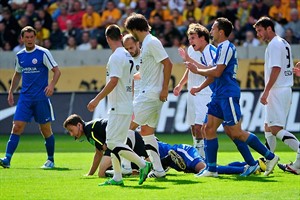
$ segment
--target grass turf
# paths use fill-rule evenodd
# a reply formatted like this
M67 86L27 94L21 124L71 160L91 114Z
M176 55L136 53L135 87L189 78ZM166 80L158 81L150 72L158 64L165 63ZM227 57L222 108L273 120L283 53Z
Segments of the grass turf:
M138 185L138 177L134 177L124 178L125 187L112 186L100 187L97 185L107 180L104 178L98 178L97 175L88 177L84 176L88 171L92 161L94 148L86 142L75 142L71 137L64 135L56 135L56 151L55 155L56 167L54 170L43 170L39 168L46 159L45 148L41 136L35 136L23 135L21 139L20 143L11 163L11 169L4 169L0 168L0 199L6 200L15 199L63 199L103 199L107 200L112 199L179 199L241 199L245 198L250 199L299 199L300 195L300 176L295 175L283 172L276 167L274 173L267 177L260 175L253 175L249 177L241 177L238 175L220 175L219 178L196 178L191 174L185 174L174 170L170 170L166 178L158 179L147 179L145 183L141 186ZM242 161L242 158L231 141L225 136L221 134L219 137L219 149L218 160L219 164L225 164L234 161ZM191 137L187 134L181 134L167 135L159 134L159 139L172 144L177 143L191 143ZM295 160L295 153L291 151L283 143L278 141L277 153L281 158L281 162L289 162ZM4 155L5 148L8 136L0 136L0 157ZM256 153L252 153L256 159L260 156ZM263 135L258 135L261 139Z

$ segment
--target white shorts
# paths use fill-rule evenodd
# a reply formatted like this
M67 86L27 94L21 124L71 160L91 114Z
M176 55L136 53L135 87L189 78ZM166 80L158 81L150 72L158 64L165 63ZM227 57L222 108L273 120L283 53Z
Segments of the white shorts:
M135 117L133 121L138 124L142 126L143 125L147 125L153 128L156 128L158 123L161 110L163 103L158 99L149 98L149 97L140 94L134 101L133 104L134 115Z
M265 107L265 123L269 126L278 126L285 127L287 119L288 114L290 109L292 96L292 92L291 88L287 87L282 87L284 88L274 88L270 90L269 95L267 99L268 103Z
M112 149L120 143L125 144L127 139L129 127L130 125L132 115L108 114L108 121L106 129L106 142L108 146L108 148Z
M193 96L188 90L187 101L187 114L186 119L187 117L187 122L190 126L193 125L197 124L202 125L208 110L207 105L210 102L211 98L211 94L198 94L195 96Z

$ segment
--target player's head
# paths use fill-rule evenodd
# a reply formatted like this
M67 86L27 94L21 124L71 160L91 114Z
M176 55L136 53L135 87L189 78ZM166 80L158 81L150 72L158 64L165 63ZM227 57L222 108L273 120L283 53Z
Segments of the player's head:
M85 124L81 117L80 116L76 114L72 114L64 121L63 126L68 132L69 132L70 136L75 137L75 139L77 139L81 137L84 133L83 130L83 126L84 128Z
M192 45L195 51L202 51L209 42L209 31L203 26L198 23L193 23L191 24L190 24L188 29L187 34L189 41L190 45Z
M126 34L123 38L123 40L122 40L124 48L130 53L132 57L137 57L140 53L140 48L139 43L135 37L131 34Z
M232 24L227 18L221 17L219 18L217 18L214 23L210 32L210 33L214 40L215 41L218 43L223 40L228 38L233 29L233 25Z
M132 13L125 21L124 26L133 36L139 40L139 39L136 34L136 32L147 32L151 30L151 28L147 20L143 15L135 13Z
M31 50L35 47L36 31L33 27L29 26L24 27L21 31L21 37L27 50Z
M253 26L258 34L256 35L264 41L268 41L270 39L269 36L273 37L275 34L275 25L273 21L268 17L261 17Z
M108 38L113 41L120 41L122 40L122 36L121 31L119 27L120 26L118 26L114 24L113 24L111 25L110 25L106 28L105 33L106 38Z

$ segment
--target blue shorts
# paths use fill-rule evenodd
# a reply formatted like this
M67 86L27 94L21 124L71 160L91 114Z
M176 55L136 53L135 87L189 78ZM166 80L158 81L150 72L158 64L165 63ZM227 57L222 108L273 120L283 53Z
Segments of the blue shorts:
M37 101L25 101L19 100L17 106L16 111L14 117L14 121L18 121L31 122L31 121L34 116L35 121L40 124L44 124L48 122L51 122L55 120L53 109L49 98L45 100Z
M211 102L208 105L208 114L209 114L220 119L223 119L223 126L232 126L238 123L241 118L241 112L239 102L239 98L237 97L231 97L227 98L212 98Z

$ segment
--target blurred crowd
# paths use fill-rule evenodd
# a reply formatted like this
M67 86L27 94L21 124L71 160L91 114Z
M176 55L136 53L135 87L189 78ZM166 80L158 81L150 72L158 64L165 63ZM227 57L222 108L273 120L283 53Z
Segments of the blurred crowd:
M17 52L24 47L19 35L22 28L28 25L33 26L37 31L37 44L45 47L51 50L84 50L108 48L105 38L105 28L111 24L117 24L122 28L125 19L133 12L143 14L149 21L152 28L151 33L160 39L164 47L177 47L188 44L186 33L189 23L200 23L205 26L210 30L212 23L217 17L226 17L232 22L235 28L231 35L230 40L238 46L258 46L264 44L256 36L253 25L261 16L270 16L276 23L276 33L287 40L291 44L300 44L300 0L275 0L271 1L265 0L153 0L10 0L0 2L0 47L1 51L13 51Z

